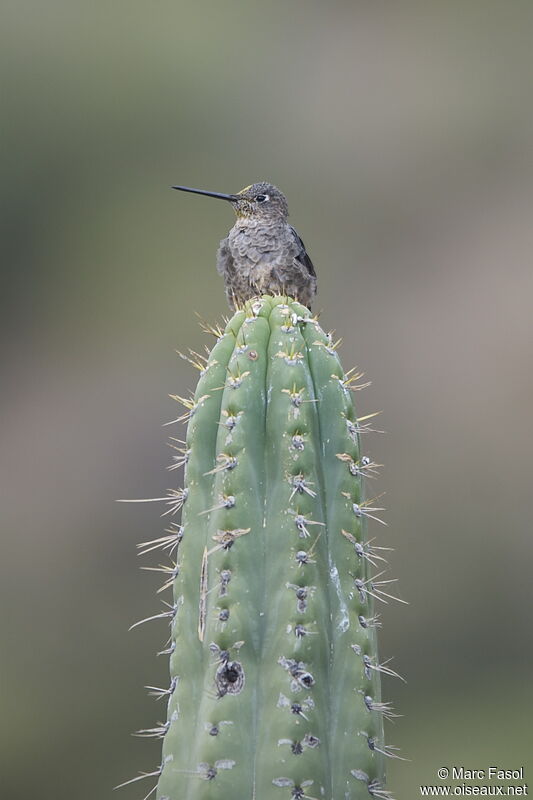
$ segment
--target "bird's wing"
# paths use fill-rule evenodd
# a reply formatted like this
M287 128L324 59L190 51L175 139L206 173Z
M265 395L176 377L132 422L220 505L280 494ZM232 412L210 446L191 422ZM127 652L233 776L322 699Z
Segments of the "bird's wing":
M295 257L302 265L306 268L310 275L316 277L316 273L312 262L307 252L304 244L301 238L295 229L291 226L289 226L293 234L298 247L298 251Z

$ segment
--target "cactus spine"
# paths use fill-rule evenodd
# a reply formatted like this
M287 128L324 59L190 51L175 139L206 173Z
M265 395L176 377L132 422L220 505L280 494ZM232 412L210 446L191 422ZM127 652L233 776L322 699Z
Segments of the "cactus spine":
M394 673L378 661L373 597L381 593L369 570L385 560L366 534L366 517L374 514L373 502L363 500L363 477L375 467L360 451L360 429L350 391L357 376L345 375L333 344L306 308L286 298L266 296L248 303L231 318L208 357L192 401L186 403L185 487L169 497L171 512L183 504L181 525L172 522L165 537L153 543L168 550L175 561L166 570L175 600L163 615L170 618L170 686L160 693L168 696L168 721L154 731L163 738L163 760L157 774L157 800L284 800L304 798L335 800L391 797L384 787L384 756L395 756L383 741L383 717L393 716L388 704L380 701L380 672Z

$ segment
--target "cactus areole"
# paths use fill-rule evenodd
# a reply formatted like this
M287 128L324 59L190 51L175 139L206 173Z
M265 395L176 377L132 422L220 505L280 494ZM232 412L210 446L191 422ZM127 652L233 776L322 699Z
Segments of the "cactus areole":
M375 597L380 594L370 574L385 560L366 533L367 520L377 509L363 495L363 478L377 466L360 452L360 432L369 426L357 418L351 392L359 376L344 372L332 341L305 307L285 297L264 296L251 301L233 315L203 364L193 401L186 401L185 484L168 495L171 513L183 504L181 524L172 521L164 537L152 543L171 554L166 586L173 588L173 601L162 615L169 618L170 683L158 692L168 700L167 720L152 731L163 739L162 765L155 771L157 800L356 800L391 797L384 785L384 756L394 756L383 740L383 717L393 716L389 704L380 702L380 673L395 674L377 659Z

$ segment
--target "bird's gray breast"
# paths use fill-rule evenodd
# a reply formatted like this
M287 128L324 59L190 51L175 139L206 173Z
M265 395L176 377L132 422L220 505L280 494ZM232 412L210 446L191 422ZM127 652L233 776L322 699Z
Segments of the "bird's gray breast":
M243 275L257 276L261 273L278 268L291 268L296 254L296 244L291 230L287 223L247 221L243 223L238 222L229 233L228 242L233 259L235 269Z

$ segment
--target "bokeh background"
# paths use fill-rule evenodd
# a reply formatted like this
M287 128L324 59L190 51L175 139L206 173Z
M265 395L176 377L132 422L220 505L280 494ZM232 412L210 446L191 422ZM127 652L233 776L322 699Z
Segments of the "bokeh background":
M387 465L378 487L386 493L388 529L375 531L383 544L396 548L391 569L411 606L385 606L381 650L409 682L386 680L384 694L405 717L389 727L388 738L411 761L391 763L389 785L400 800L416 799L420 783L439 783L435 771L442 766L533 768L530 726L533 692L531 484L532 402L533 4L486 0L431 2L170 0L97 2L4 0L0 28L3 149L1 191L5 250L1 272L1 614L2 626L1 796L13 800L141 799L151 785L135 784L113 794L112 786L159 763L159 742L135 740L129 733L155 724L165 713L141 688L167 682L166 659L154 657L167 635L164 621L126 632L130 623L159 610L156 574L139 571L135 543L163 533L157 505L119 506L115 497L158 497L180 480L164 470L171 457L164 422L177 415L168 392L188 393L196 377L173 349L209 345L193 313L214 321L227 311L213 256L233 217L226 204L169 191L175 182L230 192L261 178L277 183L289 197L292 219L318 268L321 323L345 339L341 354L346 365L359 364L374 383L358 397L361 413L382 409L381 425L388 433L368 439L369 453Z

